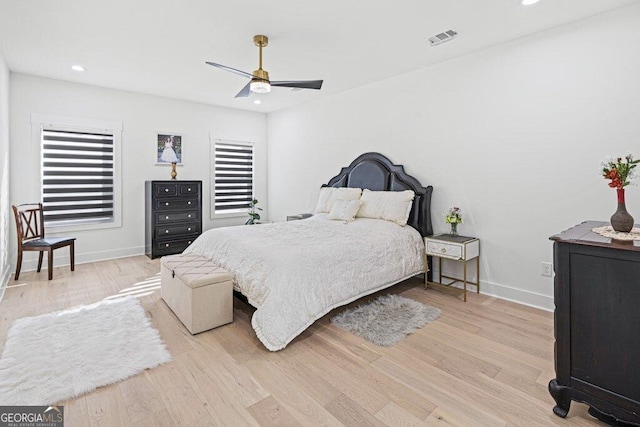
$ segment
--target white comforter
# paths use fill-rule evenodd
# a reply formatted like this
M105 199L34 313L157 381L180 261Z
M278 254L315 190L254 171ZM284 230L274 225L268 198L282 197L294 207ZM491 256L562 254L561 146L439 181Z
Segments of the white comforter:
M361 218L349 223L327 220L326 214L299 221L212 229L202 234L185 252L203 255L232 273L234 277L234 286L246 296L251 304L257 308L252 318L252 325L258 337L268 350L275 351L283 348L315 321L334 308L348 303L362 296L372 293L424 271L424 243L419 233L410 226L401 227L389 221Z

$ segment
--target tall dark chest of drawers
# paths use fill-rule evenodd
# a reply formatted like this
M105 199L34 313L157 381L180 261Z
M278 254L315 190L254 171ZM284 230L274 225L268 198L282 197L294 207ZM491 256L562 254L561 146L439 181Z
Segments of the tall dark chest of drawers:
M174 180L170 181L145 181L145 211L146 215L145 236L145 254L151 258L156 258L161 256L179 253L188 247L202 232L202 181L183 181Z
M587 221L550 238L554 241L555 277L554 281L555 319L555 360L556 378L549 383L549 390L556 402L554 413L562 417L566 416L572 400L583 402L590 406L590 414L612 425L640 425L640 241L616 241L597 234L591 229L609 224L604 222Z

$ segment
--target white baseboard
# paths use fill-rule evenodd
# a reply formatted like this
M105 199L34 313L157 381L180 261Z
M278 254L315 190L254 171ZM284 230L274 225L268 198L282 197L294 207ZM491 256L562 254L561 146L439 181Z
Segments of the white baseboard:
M553 296L545 295L521 289L481 280L480 285L481 293L487 295L547 311L553 311L555 307ZM142 255L146 252L144 246L134 247L114 250L76 254L76 264L79 264ZM66 266L70 263L68 252L63 249L56 251L54 266ZM34 271L37 267L37 254L31 259L23 261L22 271ZM12 273L11 269L7 268L0 283L0 302L7 284ZM445 271L445 275L458 276ZM46 259L43 262L43 269L46 269ZM25 256L30 255L25 252ZM472 285L471 289L475 289Z
M553 312L555 308L554 300L553 296L545 295L517 288L481 280L480 283L480 293L486 295L513 302L547 311ZM462 280L462 277L457 274L453 274L444 270L442 274ZM475 286L472 285L468 288L475 292ZM435 272L434 273L434 279L438 278ZM455 287L460 287L460 284L454 284Z
M75 263L79 264L127 257L140 255L144 255L145 251L145 246L125 248L105 251L84 253L75 253ZM38 256L36 252L24 252L21 272L32 271L37 270L37 264ZM67 248L62 248L55 251L54 256L54 267L64 266L68 266L70 262L69 252ZM46 254L44 256L42 270L46 270L47 263ZM15 258L13 264L15 268Z
M555 308L553 296L549 296L520 289L494 283L481 281L481 293L487 295L532 307L547 311L553 312Z

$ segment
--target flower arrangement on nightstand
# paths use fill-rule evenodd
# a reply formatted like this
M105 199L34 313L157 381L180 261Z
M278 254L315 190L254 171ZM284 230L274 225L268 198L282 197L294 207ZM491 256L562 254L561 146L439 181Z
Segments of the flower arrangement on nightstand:
M449 223L451 227L449 235L456 236L458 235L457 229L457 225L463 223L462 212L461 208L453 206L455 207L450 208L448 212L445 216L445 220L448 225Z

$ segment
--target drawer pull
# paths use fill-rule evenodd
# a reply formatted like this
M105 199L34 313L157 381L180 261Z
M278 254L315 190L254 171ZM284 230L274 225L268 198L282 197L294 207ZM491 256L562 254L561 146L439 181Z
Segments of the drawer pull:
M166 201L165 206L169 206L169 202L167 202Z
M170 216L165 216L165 220L166 218L168 221L169 217Z
M165 192L169 192L169 189L167 188L165 188Z
M165 231L165 234L168 234L169 232L169 231L167 228Z
M191 244L192 242L193 241L188 241L188 244Z
M188 214L188 218L191 218L192 215L190 214Z
M188 204L191 205L191 201L188 201Z
M191 188L189 186L188 191L189 192L191 192Z
M442 253L446 253L446 248L442 248L441 251Z
M165 247L169 247L169 243L167 243L166 242Z
M191 231L192 230L191 227L187 227L189 228L186 230Z

